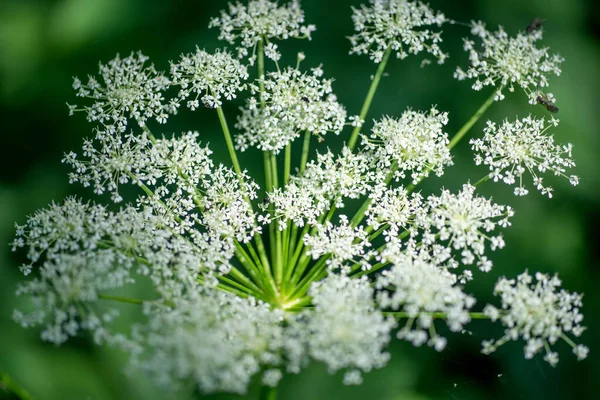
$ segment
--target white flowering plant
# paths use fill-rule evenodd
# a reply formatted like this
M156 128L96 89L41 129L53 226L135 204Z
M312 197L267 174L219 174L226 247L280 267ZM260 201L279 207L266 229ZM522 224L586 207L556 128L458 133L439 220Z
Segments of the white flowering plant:
M93 125L93 137L85 140L81 153L68 152L62 161L71 167L70 181L93 189L94 194L111 197L109 206L70 197L30 216L17 230L12 247L27 254L21 270L27 277L16 292L30 300L31 309L14 310L14 319L24 327L42 326L41 339L57 344L87 332L98 345L118 346L130 355L131 366L150 374L158 384L170 388L194 386L201 393L220 392L246 393L252 379L260 379L264 399L275 399L278 383L286 373L298 373L312 360L325 363L331 373L343 371L345 384L361 384L363 374L386 365L391 356L385 349L393 337L443 352L448 339L438 332L440 324L459 335L474 318L502 324L505 335L482 343L484 353L489 354L507 341L523 339L526 359L541 354L553 366L559 359L553 346L559 339L570 345L577 359L585 359L589 348L573 341L583 333L582 296L562 289L559 277L525 271L515 279L501 278L493 289L500 303L481 305L468 290L470 280L494 267L490 252L506 246L501 231L511 226L512 206L498 204L477 192L481 185L499 181L515 186L515 195L528 195L528 174L540 193L552 197L552 188L542 180L550 173L577 185L571 144L558 145L551 133L559 120L529 115L501 122L488 121L481 135L471 129L491 105L504 99L504 90L521 87L528 97L524 105L556 113L555 97L547 91L549 75L559 75L562 58L539 45L543 31L537 24L511 38L502 28L490 33L481 21L469 24L471 36L463 40L470 64L455 71L457 80L473 79L473 90L489 89L490 96L454 136L445 132L450 116L436 107L423 111L409 109L397 116L375 116L372 129L364 128L376 90L393 54L399 59L424 53L443 63L450 56L442 51L442 25L459 24L420 1L373 0L352 12L355 34L350 37L350 54L367 55L377 66L360 113L350 116L335 96L333 82L320 67L304 68L306 55L299 53L295 65L280 65L283 40L310 38L315 26L306 23L299 1L254 0L231 4L209 23L236 51L198 49L172 62L168 72L159 72L141 51L100 64L100 78L74 79L73 86L83 105L67 105L71 114L83 113ZM183 107L193 111L202 107L216 111L230 162L216 164L200 132L160 133L170 117ZM440 177L453 162L452 150L469 134L475 164L488 166L456 192L443 188L427 195L418 185L432 173ZM143 320L126 331L117 330L117 301L139 306ZM264 168L264 179L250 176L236 155L240 152L255 152ZM323 141L332 134L345 137L343 148L316 152L313 140ZM223 103L239 97L245 101L234 123L223 111ZM126 296L139 280L152 287L142 299ZM139 195L131 200L122 190L126 186L137 188Z

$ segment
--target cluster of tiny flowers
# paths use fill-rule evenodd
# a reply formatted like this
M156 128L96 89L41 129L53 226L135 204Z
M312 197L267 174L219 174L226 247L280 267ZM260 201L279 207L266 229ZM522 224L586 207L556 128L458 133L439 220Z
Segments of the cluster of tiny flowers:
M486 247L485 243L489 241L491 250L503 248L505 244L501 235L490 235L499 226L505 228L510 226L509 218L513 216L513 211L511 207L496 204L485 198L475 195L475 187L466 183L458 194L453 194L448 190L443 190L440 196L431 196L427 199L429 211L423 227L425 231L423 239L424 244L434 245L438 240L448 241L448 246L455 250L460 251L462 265L471 265L476 261L477 266L483 271L489 271L493 263L484 255Z
M394 176L397 180L405 178L408 171L414 184L421 179L428 176L431 171L441 177L445 167L452 165L452 159L448 146L448 135L443 131L443 127L448 123L448 113L441 113L434 108L427 112L419 112L411 110L405 111L400 118L385 117L375 123L371 133L364 141L366 150L372 152L380 168L394 170Z
M484 131L484 138L471 140L472 149L476 152L475 161L477 165L483 164L489 166L490 176L495 182L500 180L509 185L519 184L514 190L515 195L522 196L529 192L523 184L523 175L528 171L532 176L535 187L542 193L552 197L552 188L544 185L542 176L537 175L550 171L556 175L566 177L574 187L580 180L576 175L565 176L566 169L576 167L572 157L572 144L562 145L555 144L553 136L546 134L547 130L558 125L558 120L552 118L547 124L544 118L537 118L530 116L513 122L505 121L499 126L489 121Z
M333 206L340 208L344 207L344 199L356 199L368 193L374 185L383 180L381 172L373 169L372 157L364 153L354 153L345 146L340 155L336 155L330 151L323 154L318 154L316 160L310 161L301 175L292 179L284 189L278 189L269 194L269 199L275 210L275 216L279 218L281 230L289 219L302 228L307 221L310 225L317 225L317 218Z
M304 243L307 247L306 254L316 260L325 255L330 255L326 262L331 270L341 268L345 272L349 272L348 265L344 262L358 258L357 264L366 268L366 263L369 257L366 249L372 245L368 240L368 234L364 231L363 227L352 227L349 223L347 216L341 214L339 224L337 226L328 221L323 225L316 225L316 232L313 234L307 234L304 238Z
M494 293L500 296L502 304L500 309L490 305L486 306L485 313L493 320L499 320L506 327L505 334L500 340L483 341L483 352L489 354L509 340L525 339L526 343L524 350L525 356L528 360L543 349L546 353L543 359L554 366L558 361L558 353L551 350L550 346L562 339L570 345L578 360L586 359L589 349L583 345L577 345L566 335L570 333L578 337L582 334L585 328L581 326L583 315L579 312L582 305L582 295L568 292L562 288L559 292L561 282L556 276L552 277L539 273L535 273L535 279L526 272L518 276L516 280L503 278L499 280L495 287Z
M430 31L431 27L439 27L449 21L442 13L434 11L427 5L419 1L395 0L370 0L370 6L362 5L360 9L353 8L353 14L352 19L357 33L349 37L352 47L350 54L368 54L371 59L377 63L381 62L386 52L395 52L398 58L404 59L410 54L416 54L425 51L437 58L440 65L449 56L440 49L439 44L442 40L440 32Z
M296 329L301 330L300 335L307 341L308 353L314 359L325 363L331 373L345 369L344 384L359 384L363 381L360 372L368 372L375 368L380 368L386 365L391 355L383 350L389 341L391 329L396 325L393 320L385 318L381 312L376 309L373 297L374 292L366 278L354 279L342 274L330 274L327 278L314 284L310 290L314 310L303 312L297 318Z
M494 33L487 31L483 22L472 22L472 34L482 41L479 47L472 39L464 39L464 50L469 53L470 67L465 71L459 66L453 76L459 80L472 79L476 80L471 87L475 90L480 90L488 85L497 88L496 100L503 100L502 88L507 87L512 92L516 84L525 91L531 104L536 104L543 95L543 89L548 86L548 74L554 74L558 76L561 72L560 65L564 59L557 55L550 55L547 47L537 48L537 42L541 40L543 35L541 29L536 29L529 32L519 32L516 37L510 37L501 27Z
M461 331L464 325L470 321L469 310L475 303L475 299L467 295L456 285L457 277L445 269L430 263L425 258L406 252L387 252L384 256L386 262L392 263L392 268L381 273L377 279L376 283L378 291L378 302L382 308L402 311L407 314L408 319L404 327L399 330L398 337L409 341L417 347L425 343L439 351L444 350L447 340L437 334L433 322L435 317L434 313L443 313L449 329L453 331Z
M109 333L102 326L115 318L115 310L110 310L100 313L92 308L82 311L96 301L100 292L125 286L132 282L129 271L134 263L133 258L103 246L103 241L112 242L130 234L130 224L126 222L135 214L130 208L116 214L99 205L84 204L74 198L67 198L62 205L54 204L28 218L26 225L17 227L17 236L13 243L13 249L26 248L30 264L23 265L22 270L26 275L30 273L33 265L44 257L46 261L38 268L39 274L31 280L21 285L16 293L21 296L29 296L32 300L32 312L15 311L14 318L24 327L43 325L42 339L58 344L77 334L81 329L93 332L96 342L103 342Z
M213 18L210 22L209 27L216 27L220 29L219 39L234 44L236 40L240 40L241 45L238 49L239 56L244 57L248 55L248 49L253 48L251 63L255 58L254 49L259 41L273 39L308 38L315 29L315 25L304 25L304 13L298 0L293 0L284 5L279 5L278 1L262 0L250 0L247 5L238 2L234 4L230 3L227 11L223 10L220 16Z
M241 132L236 138L237 149L245 150L252 146L264 151L272 151L276 154L300 135L304 131L320 136L330 132L339 134L346 124L346 110L336 99L332 92L331 79L321 79L323 73L320 67L311 69L311 73L303 73L297 68L289 67L282 71L270 73L264 78L258 79L264 90L255 85L251 86L252 96L238 118L236 126Z
M411 232L417 226L421 225L421 221L426 217L426 208L422 197L419 193L414 193L409 196L405 187L400 187L389 190L383 190L378 193L374 193L372 197L373 200L366 212L367 217L367 224L375 229L379 229L380 225L388 225L386 235L397 235L401 228Z
M151 303L145 305L145 313L148 317L148 322L137 329L138 340L150 350L134 351L132 359L133 366L148 371L160 385L172 389L180 387L183 383L193 384L203 393L223 391L245 393L252 377L265 366L280 365L282 361L281 354L284 338L284 332L282 327L283 311L271 307L252 298L244 299L229 293L200 287L183 298L176 298L171 304ZM270 379L272 384L278 383Z
M92 76L89 77L87 84L83 84L78 78L74 78L73 87L77 92L78 97L94 99L93 105L78 109L76 105L69 105L71 114L75 111L86 111L88 121L96 121L108 126L115 127L120 131L125 131L128 119L133 118L142 126L148 119L153 118L161 123L165 123L169 114L175 113L178 106L177 102L172 101L167 103L164 98L163 93L171 84L170 80L161 73L157 72L153 65L145 65L149 58L139 52L122 59L118 55L106 65L100 64L99 68L102 78L102 83Z
M195 53L181 56L179 62L171 64L172 85L180 85L179 100L188 99L187 105L192 111L200 107L200 100L205 107L212 108L221 107L222 99L231 100L236 97L237 92L241 91L244 87L243 81L248 78L247 68L225 51L216 51L213 55L203 50L197 49Z

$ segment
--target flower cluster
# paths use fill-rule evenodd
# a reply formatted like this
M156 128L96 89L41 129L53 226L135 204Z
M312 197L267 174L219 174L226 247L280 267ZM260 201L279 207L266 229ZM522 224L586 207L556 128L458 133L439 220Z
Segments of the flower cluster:
M385 255L385 260L392 264L392 268L383 272L377 279L376 283L378 290L378 301L381 307L399 310L406 314L408 319L405 325L398 333L398 337L412 342L415 346L419 346L426 342L439 351L443 350L447 341L436 333L433 322L437 312L444 315L449 329L456 332L462 330L463 326L470 321L469 309L474 305L476 299L467 295L456 285L457 277L453 274L442 268L429 262L421 256L402 252L396 253L388 251Z
M213 18L210 22L209 27L216 27L220 29L219 39L228 41L231 45L238 39L242 42L238 50L240 57L248 56L248 49L256 46L259 41L274 39L303 38L310 38L311 32L315 30L315 25L304 25L304 13L301 8L299 0L293 0L284 5L279 5L277 1L265 0L250 0L247 5L238 2L234 4L230 3L227 11L223 10L220 16ZM253 50L251 61L253 61L255 55Z
M251 378L265 366L282 364L281 351L284 340L284 331L282 326L283 312L251 298L247 299L212 289L199 288L184 298L178 298L172 304L150 303L145 306L145 313L148 317L148 323L138 329L141 344L152 350L134 352L132 362L134 366L148 371L164 387L178 388L183 383L191 383L204 393L223 391L245 393Z
M551 350L550 345L554 344L561 338L573 348L573 352L579 360L586 358L589 350L585 345L575 345L567 335L571 333L578 337L582 334L585 328L581 326L583 315L579 312L582 305L582 295L575 293L570 293L563 289L559 291L561 282L556 276L552 277L539 273L535 273L535 282L532 276L526 272L518 276L516 280L503 278L498 281L494 290L495 294L500 296L502 304L501 309L488 305L485 309L485 313L494 320L499 319L506 328L505 334L501 339L494 341L487 341L483 343L485 353L490 353L509 340L515 340L522 338L527 341L524 349L525 357L529 359L542 350L546 352L544 359L553 366L558 362L558 353Z
M509 218L513 216L514 212L510 206L504 206L496 204L485 198L475 195L475 187L466 183L458 194L453 194L447 190L443 190L440 196L430 196L427 200L430 210L427 218L424 222L424 243L433 245L438 241L448 241L448 246L455 250L460 251L462 265L471 265L476 261L478 268L484 271L489 271L493 263L485 256L486 242L490 242L490 249L493 250L504 247L505 243L501 235L491 236L491 232L498 226L505 228L510 226Z
M321 68L313 68L310 73L303 73L297 68L289 67L282 71L270 73L264 79L259 77L260 86L252 85L251 90L253 95L248 101L246 106L239 117L236 126L241 132L236 138L237 149L245 150L251 146L264 151L273 151L276 155L287 145L296 139L304 131L320 136L330 132L339 134L346 123L346 112L344 107L338 103L331 87L332 80L321 78L323 74Z
M344 275L333 274L313 286L310 292L313 298L314 311L300 314L302 336L307 341L309 355L315 359L324 362L332 373L346 368L344 379L345 384L359 384L363 381L359 371L368 372L375 368L381 368L386 364L390 356L384 349L389 340L389 333L395 324L393 320L385 318L381 312L376 309L373 299L373 291L367 279L352 279Z
M495 182L500 180L507 184L512 185L518 184L514 191L515 195L522 196L529 192L523 185L523 175L528 171L533 177L533 182L536 188L542 193L552 197L552 188L544 185L542 176L537 175L550 171L556 175L566 177L574 187L580 180L576 175L565 176L566 168L576 167L572 157L572 144L562 146L555 144L553 136L546 134L547 130L558 125L558 120L552 118L547 125L544 118L538 119L531 116L513 122L505 121L499 126L489 121L485 129L483 138L471 140L472 149L476 152L475 161L477 165L483 164L489 166L490 176Z
M557 55L550 55L547 47L538 48L537 44L543 37L542 30L538 29L530 32L519 32L516 37L509 37L501 26L496 32L487 31L483 22L472 22L472 34L481 41L481 45L477 46L473 39L464 39L464 50L468 52L470 65L466 71L459 67L453 76L459 80L472 79L476 80L471 87L475 90L480 90L487 85L497 88L497 100L503 99L502 88L507 87L512 93L515 85L520 86L527 95L531 104L536 104L543 95L543 91L548 85L548 75L553 74L558 76L561 72L560 65L564 59Z
M442 13L434 11L427 5L419 1L397 0L370 0L370 6L361 5L360 9L354 8L352 18L356 34L349 37L352 47L350 54L367 54L376 64L381 62L386 52L395 52L398 58L404 59L410 54L416 54L425 51L437 58L440 65L449 56L440 49L439 44L442 40L440 32L431 31L430 27L439 27L449 21Z
M74 78L73 87L77 92L78 97L94 99L94 103L90 106L85 106L79 110L76 105L69 105L70 112L79 111L86 111L88 121L97 122L113 127L122 132L126 130L128 118L134 118L140 125L144 125L146 120L153 118L161 123L165 123L169 115L176 112L178 105L175 101L166 102L163 93L171 84L170 80L161 73L156 71L153 65L145 65L149 58L139 52L122 59L118 55L106 65L100 64L100 72L102 76L102 84L95 77L90 76L87 83L83 84L78 78Z
M410 176L414 183L427 176L432 171L441 177L445 167L452 165L452 159L448 146L448 136L442 129L448 122L448 113L440 113L437 109L433 108L427 113L410 110L404 112L400 118L385 117L379 121L376 121L371 134L365 138L365 148L374 153L374 158L378 163L380 167L388 169L393 165L394 176L397 180L406 178L406 172L410 172Z
M243 81L248 78L247 68L225 51L218 51L212 54L198 48L195 53L181 56L180 62L171 64L172 84L180 86L179 99L183 100L192 97L187 101L187 105L192 111L200 106L199 98L205 107L212 108L220 107L222 103L222 98L229 100L235 98L237 93L244 88Z

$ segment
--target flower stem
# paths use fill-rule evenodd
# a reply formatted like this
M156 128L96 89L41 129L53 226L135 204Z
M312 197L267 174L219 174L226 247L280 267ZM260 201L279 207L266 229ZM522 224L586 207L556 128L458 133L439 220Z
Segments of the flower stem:
M359 119L364 122L369 109L378 86L385 69L387 63L389 59L391 52L391 48L388 48L385 52L374 77L360 112ZM360 124L353 128L348 144L348 147L352 150L355 148L359 133L361 128Z
M242 173L238 159L235 150L229 129L222 109L221 107L217 107L217 112L222 129L225 139L230 157L235 171L238 176L241 180Z
M143 304L144 300L119 296L115 296L102 294L98 294L99 299L116 301L126 303L132 304L136 304L140 305Z
M0 389L6 390L10 393L14 394L18 399L25 400L33 400L33 398L26 390L21 387L12 379L4 373L0 371Z
M259 400L276 400L277 398L277 388L272 387L268 386L262 386L260 390Z
M454 148L461 140L472 127L481 117L494 101L497 94L497 90L494 91L478 110L475 113L461 128L451 140L448 146L449 150L450 149Z
M303 143L302 155L301 158L299 171L302 175L304 171L305 170L308 159L308 155L310 147L310 143L311 133L312 132L306 131Z

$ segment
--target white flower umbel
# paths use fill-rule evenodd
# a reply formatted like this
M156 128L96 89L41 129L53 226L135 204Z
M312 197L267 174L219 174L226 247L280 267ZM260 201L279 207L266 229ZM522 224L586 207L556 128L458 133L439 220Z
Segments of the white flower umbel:
M465 294L457 284L457 277L445 269L431 263L426 260L408 252L387 252L384 260L392 264L392 268L381 273L376 282L378 303L385 309L399 310L406 315L408 319L405 325L398 333L398 337L409 341L417 347L425 343L439 351L443 350L446 344L446 339L438 335L433 324L436 313L442 314L450 330L457 332L462 330L463 326L470 321L469 309L474 305L476 299Z
M586 358L588 351L587 346L577 345L566 335L571 334L578 337L582 334L585 328L581 326L583 315L579 312L582 305L582 295L560 289L561 283L557 276L552 277L539 273L535 273L535 279L526 272L513 279L500 278L493 292L501 298L501 309L490 305L486 306L485 313L494 320L499 320L506 329L503 337L496 341L492 340L483 342L483 353L490 353L509 340L517 340L521 338L527 342L524 348L525 358L530 359L541 350L545 351L545 360L553 366L558 362L558 354L549 347L561 339L566 342L573 348L573 352L579 360Z
M530 104L535 104L545 96L543 92L548 85L548 75L553 74L558 76L561 72L560 65L563 61L562 57L554 54L550 55L547 47L538 47L538 43L542 38L542 30L538 29L528 32L520 32L514 37L509 37L501 26L496 32L488 32L483 22L472 22L472 28L471 33L482 43L478 46L473 39L464 39L464 50L469 53L470 66L465 71L459 66L453 76L459 80L471 79L475 81L471 87L475 90L480 90L484 87L491 86L497 89L496 101L503 99L502 88L507 87L512 92L515 86L520 86L528 96Z
M344 207L344 199L357 199L366 194L379 182L383 181L383 173L373 168L374 163L371 155L363 153L353 153L349 148L345 147L339 156L330 151L326 153L317 155L317 159L309 162L303 174L293 178L288 185L269 194L269 199L275 208L274 216L280 219L280 228L281 230L289 219L301 228L306 223L313 225L317 224L318 217L334 206L338 208Z
M329 132L339 134L346 124L346 110L336 99L332 92L332 79L322 79L323 71L319 68L313 68L310 73L301 72L298 68L289 67L280 72L269 73L267 77L258 81L264 86L264 90L254 84L251 88L252 95L239 117L236 126L241 132L236 138L237 149L245 150L249 147L255 147L264 151L273 151L276 155L287 145L306 131L318 136L322 136Z
M350 54L368 54L371 59L377 63L381 62L385 52L390 51L395 52L398 58L404 59L410 54L416 54L425 51L437 59L441 64L449 56L438 47L441 40L441 32L435 32L430 29L440 27L449 20L441 13L435 11L425 4L419 1L395 0L370 0L370 6L363 5L358 9L353 7L353 14L352 18L356 33L349 37L352 47Z
M158 384L185 391L246 393L252 382L261 383L261 399L276 399L276 388L286 373L299 373L311 359L325 363L331 373L343 371L345 384L360 384L364 373L385 366L390 356L385 350L394 327L401 326L398 337L442 351L447 340L436 332L435 319L443 320L450 331L461 331L471 319L501 319L507 335L484 346L487 353L509 339L525 338L527 358L544 347L551 364L559 357L548 347L563 338L581 360L587 355L587 347L573 343L567 335L581 335L581 296L558 290L558 279L539 274L535 286L527 273L516 281L500 280L495 291L503 297L501 310L488 306L484 312L470 312L475 300L460 286L475 278L474 265L487 272L492 266L488 253L505 245L497 229L508 227L514 210L475 194L475 188L491 177L512 184L528 170L540 190L549 193L540 176L547 171L563 176L573 165L570 146L557 146L547 132L547 121L531 117L497 126L490 123L482 139L472 141L477 163L488 165L491 173L473 185L467 184L457 194L444 189L431 196L430 186L416 187L432 172L440 177L452 163L451 151L499 95L495 92L449 141L445 130L449 114L433 109L383 117L357 142L390 56L426 52L442 61L447 57L439 48L440 33L432 30L449 20L418 1L376 0L354 11L353 53L366 53L379 64L359 113L351 118L332 92L332 79L324 79L322 67L300 70L305 54L299 52L295 66L286 66L279 39L307 37L314 28L306 24L298 1L251 0L231 5L210 23L221 30L220 38L239 44L238 54L258 63L251 70L225 50L197 50L172 63L169 78L156 71L140 53L100 66L103 83L90 78L86 85L75 79L77 95L91 99L92 105L70 110L86 112L95 129L79 155L71 151L62 160L73 168L69 178L115 204L104 206L72 199L38 212L21 225L11 246L27 258L21 270L28 279L19 286L20 303L13 318L24 327L40 326L42 339L59 344L74 336L92 336L96 343L117 346L130 353L133 367L147 370ZM458 78L481 78L476 87L522 86L550 111L556 111L552 96L542 93L548 73L557 73L560 59L534 47L542 36L537 26L511 40L501 31L491 35L478 23L472 29L485 42L481 54L468 42L474 66ZM193 110L202 106L216 109L225 143L217 143L230 157L213 163L210 149L200 141L209 126L198 121L197 130L174 134L152 133L182 104ZM237 97L248 99L238 116L236 133L230 131L228 121L236 120L224 103ZM114 319L123 307L139 307L136 323L128 327ZM333 143L315 149L314 136L321 142L347 127L351 130L344 145ZM264 166L264 179L249 174ZM238 160L237 149L252 153Z
M179 97L181 101L188 99L186 105L193 111L200 106L200 101L205 107L212 108L220 107L223 99L230 100L236 97L237 93L244 88L243 81L248 78L247 68L225 51L219 50L212 54L198 48L196 52L181 56L179 62L171 64L172 84L180 86Z
M227 11L223 9L220 16L213 18L210 22L209 27L216 27L220 29L219 39L228 41L232 45L239 39L240 43L238 50L240 57L248 56L248 49L253 49L251 63L255 56L254 49L259 41L274 39L284 40L290 38L310 38L311 32L315 30L315 25L304 25L304 13L298 0L293 0L281 5L278 1L264 0L250 0L247 5L240 2L230 3Z
M313 285L310 291L314 306L314 312L304 312L297 317L299 321L295 324L308 347L308 353L312 358L325 363L331 373L341 370L347 370L343 381L347 384L361 384L360 371L367 372L375 368L380 368L386 365L391 355L383 350L388 343L390 332L394 325L393 321L384 317L375 307L373 299L373 291L367 279L353 279L344 275L332 274L323 280Z
M199 288L186 297L178 299L171 304L150 304L145 307L145 312L149 319L148 323L140 329L141 342L147 347L144 351L134 355L133 362L134 366L149 371L159 384L172 388L180 387L182 383L192 383L203 393L222 391L246 393L250 379L265 366L281 365L282 361L281 351L284 339L282 326L283 312L251 298L245 299L228 293L204 288ZM264 378L271 380L273 372L269 372Z
M316 225L316 232L313 234L306 234L304 238L304 243L307 248L306 254L316 260L325 255L330 255L326 262L330 269L336 269L340 268L346 273L350 272L351 265L344 265L344 262L354 260L361 265L365 265L369 253L365 250L371 245L368 239L368 235L361 226L354 228L349 224L348 219L345 215L340 215L339 225L335 225L328 221L323 225Z
M102 64L99 66L102 82L91 75L85 85L78 78L74 78L73 87L76 91L78 97L94 99L94 103L90 106L84 106L80 109L75 105L68 105L72 115L73 111L86 111L88 121L99 122L105 125L114 126L120 131L125 131L128 119L133 118L142 126L148 119L153 118L161 123L165 123L169 114L175 113L178 105L175 101L166 102L163 93L171 84L170 80L161 73L156 71L153 65L145 65L149 59L139 52L122 59L118 55L106 65Z
M410 177L414 183L427 176L432 171L441 176L446 166L452 165L452 159L448 146L448 135L442 130L448 122L448 114L432 108L429 112L405 111L400 118L385 117L376 122L369 136L364 138L365 148L374 153L374 158L382 169L389 169L393 164L395 169L394 177L398 180L406 177L406 173L410 173Z
M499 126L489 120L485 129L483 138L470 140L473 149L476 153L474 162L478 165L483 164L489 166L491 178L495 181L502 181L509 185L518 185L514 190L515 195L526 195L528 191L523 183L523 175L528 171L532 176L535 187L542 193L552 197L552 188L544 184L541 174L551 172L555 175L567 178L573 186L578 185L579 179L576 175L566 176L566 169L576 167L572 157L572 144L558 145L554 143L554 137L547 133L550 128L558 126L558 120L553 118L547 123L545 119L530 116L513 122L505 121Z
M489 249L493 250L504 247L505 243L501 235L492 236L492 232L499 226L505 228L510 226L509 218L513 216L514 212L510 206L498 205L485 198L475 195L475 187L469 184L465 184L460 192L456 195L447 190L443 190L440 196L430 196L427 200L429 207L429 215L423 222L423 228L426 232L423 238L423 243L432 245L440 241L447 241L448 247L461 252L461 264L470 265L476 261L477 266L483 271L489 271L493 263L485 256L486 242L490 243Z

